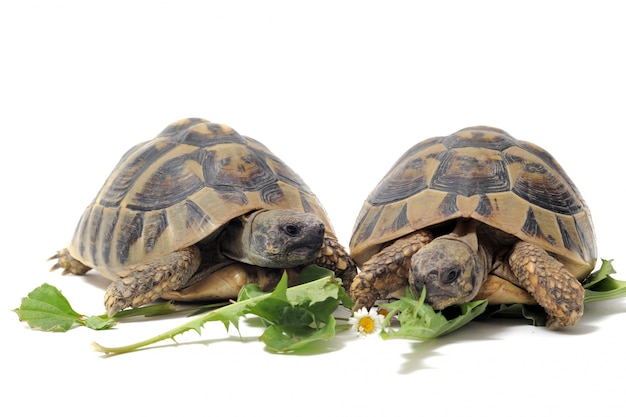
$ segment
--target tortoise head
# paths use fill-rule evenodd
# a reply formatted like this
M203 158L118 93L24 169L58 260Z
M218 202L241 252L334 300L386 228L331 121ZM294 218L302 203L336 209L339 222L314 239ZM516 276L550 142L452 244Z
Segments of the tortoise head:
M436 309L442 309L448 306L472 300L478 292L485 277L485 265L478 252L478 248L464 239L451 235L446 235L434 240L412 256L409 280L410 288L417 297L421 294L422 288L426 288L426 302Z
M313 263L321 249L325 233L325 225L319 217L309 213L303 213L286 210L260 210L241 217L240 221L227 227L221 241L221 250L224 255L236 260L258 266L277 268L288 268Z

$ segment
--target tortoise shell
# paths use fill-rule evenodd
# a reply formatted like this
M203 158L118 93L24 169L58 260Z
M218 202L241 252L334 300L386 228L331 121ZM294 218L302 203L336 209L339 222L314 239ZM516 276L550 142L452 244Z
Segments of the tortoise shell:
M351 255L359 266L389 243L414 231L429 228L459 218L474 219L528 242L535 244L552 254L577 278L583 278L594 268L596 257L595 236L590 212L577 188L562 168L548 152L533 144L515 139L501 129L480 126L463 129L447 137L433 137L415 145L402 156L369 195L356 220L350 244Z
M73 257L108 277L129 266L151 260L211 237L234 218L259 209L287 209L315 214L325 223L327 234L334 236L327 214L315 195L296 173L258 141L241 135L228 126L212 123L203 119L183 119L168 126L155 139L135 145L121 159L95 198L82 215L68 249Z

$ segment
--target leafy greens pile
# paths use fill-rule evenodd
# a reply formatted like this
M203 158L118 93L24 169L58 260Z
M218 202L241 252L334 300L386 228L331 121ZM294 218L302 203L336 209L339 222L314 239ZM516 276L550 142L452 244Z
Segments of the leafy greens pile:
M146 340L122 347L105 347L93 342L95 350L110 354L130 352L169 339L175 340L175 336L193 330L200 334L205 322L221 321L228 331L231 324L239 331L239 319L248 315L255 315L262 319L266 327L260 339L271 352L295 352L312 343L331 340L335 337L337 326L335 314L341 306L350 310L353 304L338 279L329 271L312 265L302 272L302 284L288 288L285 275L272 293L264 293L254 284L247 285L241 291L236 302L207 306L190 314L193 318L184 324ZM512 305L488 306L486 301L473 301L439 311L424 303L425 292L417 299L408 290L404 297L380 306L388 312L384 321L382 335L384 339L401 338L415 340L429 340L451 332L479 317L524 317L536 325L544 325L546 319L544 310L532 306ZM105 315L87 316L75 312L60 291L51 285L45 284L30 292L23 300L20 307L14 310L21 321L26 321L31 328L47 331L64 332L78 325L98 330L108 329L126 318L136 316L152 316L182 312L170 302L121 311L111 318ZM600 269L589 276L583 283L585 290L585 303L626 296L626 282L615 280L609 275L615 273L610 261L603 260Z

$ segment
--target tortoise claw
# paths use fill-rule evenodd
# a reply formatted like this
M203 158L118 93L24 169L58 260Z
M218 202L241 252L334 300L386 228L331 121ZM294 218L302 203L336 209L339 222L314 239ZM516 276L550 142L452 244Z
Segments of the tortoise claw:
M52 272L53 272L63 267L62 266L59 262L57 262L51 267L49 271ZM60 273L63 275L67 274L65 269ZM47 260L51 260L53 259L49 259Z
M52 272L58 269L63 269L62 275L74 274L75 275L83 275L92 268L83 264L79 261L73 258L69 253L68 249L62 249L48 259L47 261L58 260L50 269L51 273Z

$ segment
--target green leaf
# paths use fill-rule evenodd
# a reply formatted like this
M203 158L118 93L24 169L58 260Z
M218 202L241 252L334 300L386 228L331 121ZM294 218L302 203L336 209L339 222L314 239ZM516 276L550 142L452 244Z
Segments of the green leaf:
M504 318L511 318L516 319L523 318L529 321L533 326L545 326L547 321L547 315L545 311L541 306L535 305L511 304L499 304L501 305L488 306L487 310L484 315L485 318L495 317Z
M611 260L603 260L599 270L591 274L589 278L583 282L583 286L585 289L585 301L586 303L626 296L626 282L617 280L611 277L610 274L616 273L612 266Z
M189 317L196 316L221 307L231 304L231 302L229 301L224 301L220 302L212 303L205 305L204 305L199 308L195 309L190 313L186 316ZM177 309L173 309L177 312L182 311L182 310Z
M311 328L301 334L290 333L284 332L285 328L280 326L272 325L268 327L260 338L266 345L269 350L279 353L290 352L296 351L317 341L325 341L332 340L335 335L335 319L331 316L327 324L320 329Z
M298 279L298 283L301 284L318 280L318 279L327 278L332 271L322 267L315 265L309 265L300 272Z
M596 271L590 274L583 282L583 287L588 288L592 287L599 283L608 277L612 274L616 273L612 265L612 260L606 260L602 259L600 268Z
M92 346L96 351L112 354L127 353L167 339L175 340L175 336L194 329L199 335L204 324L213 321L222 321L227 331L232 323L238 330L239 319L247 314L255 314L267 323L268 327L260 338L272 352L286 352L295 351L315 341L328 339L334 337L335 320L332 314L342 302L351 303L340 282L329 272L325 277L311 282L287 288L287 278L284 274L273 293L263 293L255 286L246 286L241 290L237 302L210 311L166 332L140 342L120 347L104 347L94 342Z
M240 291L238 295L237 301L243 301L263 295L268 294L261 290L257 284L248 284L243 287Z
M19 321L26 321L31 328L54 332L66 332L76 325L83 326L96 330L106 330L116 325L119 320L131 317L140 316L148 317L176 313L182 311L173 307L172 303L168 302L120 311L111 319L105 314L94 316L87 316L77 313L71 306L69 302L56 287L48 284L43 284L23 298L20 307L12 310L18 314Z
M393 302L380 306L389 312L384 320L381 335L382 339L391 339L400 338L424 341L436 338L451 332L465 325L483 313L487 306L487 302L483 300L464 303L450 310L436 311L430 305L425 303L425 289L423 289L419 299L416 299L408 289L404 296ZM390 325L390 321L395 316L400 323L400 329L394 330Z
M100 316L91 316L78 322L91 329L96 330L105 330L110 328L116 325L118 322L111 318Z
M180 313L180 310L175 308L171 301L161 303L153 304L135 308L120 311L113 316L113 318L118 319L123 319L131 317L135 317L139 316L150 317L165 315L176 313ZM99 317L106 317L106 315L103 315Z
M335 335L335 327L336 323L333 314L342 302L352 307L352 302L341 285L337 285L337 281L332 281L319 286L301 286L302 291L285 293L288 303L281 305L270 298L261 302L250 311L263 318L268 323L268 327L260 338L266 345L269 350L276 352L286 352L295 351L315 341L332 339ZM328 278L329 271L318 267L310 268L317 280Z
M23 298L20 307L14 310L18 315L20 321L26 321L31 328L47 331L60 332L64 332L68 330L82 318L80 314L74 311L67 300L58 289L46 283L29 293L27 297Z
M248 307L247 312L262 318L270 323L277 323L285 313L292 306L288 301L275 297L278 294L272 293L270 297L263 297L263 299L259 299L257 303L251 303Z

